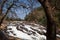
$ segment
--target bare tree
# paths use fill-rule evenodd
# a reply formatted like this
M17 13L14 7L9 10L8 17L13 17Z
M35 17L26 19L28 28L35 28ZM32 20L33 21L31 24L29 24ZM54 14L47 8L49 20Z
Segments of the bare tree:
M14 4L11 4L4 16L2 18L0 22L0 26L2 24L4 19L6 16L13 5Z
M4 19L13 5L13 2L7 10L5 14L6 15L2 15L4 16L0 19L0 26L1 28L1 24L2 24ZM8 40L8 39L1 29L0 27L0 40ZM3 1L0 6L0 14L2 14L2 11L4 4L7 0L3 0ZM4 39L4 37L5 37L5 38Z
M54 14L53 16L54 12L54 8L56 7L53 7L49 1L51 0L38 0L41 4L43 7L44 8L47 20L47 40L56 40L56 24L54 18Z
M5 14L6 15L2 15L4 16L0 19L0 27L4 19L8 13L10 9L11 9L14 4L12 3L9 7L8 9L7 7L7 10ZM0 14L3 14L3 10L2 12L5 2L6 3L7 0L3 0L0 6Z

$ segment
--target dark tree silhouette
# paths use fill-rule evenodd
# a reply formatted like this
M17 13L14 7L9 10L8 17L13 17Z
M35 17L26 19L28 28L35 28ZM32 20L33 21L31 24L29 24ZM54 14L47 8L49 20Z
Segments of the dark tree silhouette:
M54 14L53 16L54 12L54 8L56 7L53 7L49 1L51 0L38 0L41 4L43 7L44 8L47 20L47 40L56 40L56 24L54 18Z

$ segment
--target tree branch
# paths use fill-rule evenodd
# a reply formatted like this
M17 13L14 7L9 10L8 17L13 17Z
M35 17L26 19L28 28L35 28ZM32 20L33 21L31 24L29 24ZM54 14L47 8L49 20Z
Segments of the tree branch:
M4 19L7 15L9 11L14 4L12 3L8 9L7 10L5 14L2 18L0 22L0 27L1 25L2 24Z
M3 1L0 6L0 14L2 14L2 9L4 5L4 2L5 4L7 0L3 0Z

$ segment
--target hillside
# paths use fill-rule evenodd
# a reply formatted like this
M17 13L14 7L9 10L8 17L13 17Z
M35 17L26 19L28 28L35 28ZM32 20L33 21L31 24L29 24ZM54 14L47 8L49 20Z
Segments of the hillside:
M18 40L16 39L21 40L46 40L46 27L42 26L42 25L31 22L21 21L13 21L12 23L12 21L8 23L7 24L4 30L3 31L4 35L5 33L5 37L3 35L4 39L6 37L10 40L13 40L15 39ZM56 36L58 37L59 40L60 38L60 33L59 35L60 32L58 32Z
M27 15L26 15L25 19L26 21L38 23L42 25L46 26L46 22L47 22L46 18L45 13L42 7L37 7L39 8L34 9L32 12Z

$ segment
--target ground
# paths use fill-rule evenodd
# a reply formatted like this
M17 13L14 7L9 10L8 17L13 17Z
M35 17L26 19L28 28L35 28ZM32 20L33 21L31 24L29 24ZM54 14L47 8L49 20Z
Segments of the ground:
M7 23L3 23L5 24L2 24L1 28L4 29L5 29L5 27ZM18 40L22 40L19 38L15 38L13 37L8 39L12 40L17 39ZM57 31L59 31L60 30L59 27ZM57 38L57 40L60 40L60 38ZM24 22L27 24L28 24L28 22ZM33 23L32 25L34 26ZM14 21L14 23L15 23L15 22Z

